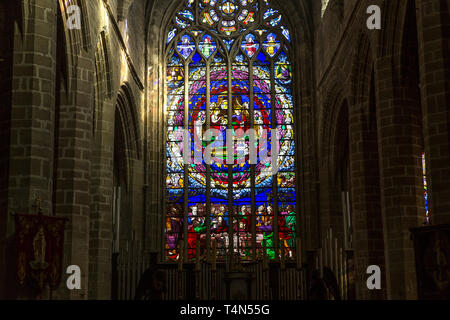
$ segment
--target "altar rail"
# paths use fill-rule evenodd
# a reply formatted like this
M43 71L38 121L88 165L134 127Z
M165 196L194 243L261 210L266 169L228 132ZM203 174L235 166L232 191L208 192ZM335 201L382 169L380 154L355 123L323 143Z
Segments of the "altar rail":
M201 263L200 271L196 271L193 263L183 265L183 271L178 271L178 264L158 263L156 268L165 274L167 291L162 299L167 300L193 300L197 299L206 300L227 300L224 278L226 270L224 263L218 263L216 272L212 270L212 265L208 263ZM264 269L261 262L247 264L245 271L254 275L252 291L252 300L308 300L308 275L306 269L298 270L294 263L286 263L284 271L279 263L273 262L269 263L268 269ZM137 288L143 274L151 265L150 260L150 254L142 249L141 243L137 241L130 241L121 247L121 251L113 256L112 277L112 300L130 300L134 299ZM331 269L335 272L343 299L349 298L345 293L348 286L347 281L347 272L343 270L346 266L341 259L339 264L329 264L337 267ZM320 258L320 265L327 266L328 264Z

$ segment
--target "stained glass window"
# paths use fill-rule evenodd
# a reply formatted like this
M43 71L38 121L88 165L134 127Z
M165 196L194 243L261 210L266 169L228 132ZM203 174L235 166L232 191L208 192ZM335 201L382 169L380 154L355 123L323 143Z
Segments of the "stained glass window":
M280 10L273 8L268 0L186 0L173 19L167 31L165 92L166 104L166 182L164 241L166 260L175 261L182 256L189 261L196 260L198 244L202 255L210 254L215 241L219 260L231 255L240 260L254 260L263 258L278 259L284 254L288 259L295 256L297 228L294 104L292 88L291 35Z
M428 198L428 189L427 174L426 161L426 157L425 153L422 153L422 163L423 173L424 193L425 198L426 214L426 219L425 223L428 224L430 223L429 201Z

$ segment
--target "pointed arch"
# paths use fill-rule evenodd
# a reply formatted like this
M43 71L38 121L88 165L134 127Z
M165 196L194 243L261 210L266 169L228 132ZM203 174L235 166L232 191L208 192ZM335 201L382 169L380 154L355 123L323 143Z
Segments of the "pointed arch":
M64 22L66 33L66 38L67 42L71 48L73 55L79 55L82 49L87 50L91 48L90 33L90 27L89 20L87 16L87 11L86 4L84 0L75 0L69 1L59 0L59 4L60 12ZM67 23L70 17L69 8L74 5L80 9L81 19L81 29L73 28L68 28Z
M137 119L136 108L132 92L129 85L126 81L119 90L116 101L115 120L114 157L114 162L118 169L120 167L120 178L122 179L127 190L129 190L131 181L133 181L133 161L141 159L142 153L141 149L142 139L140 132L140 127Z
M120 113L120 115L125 127L124 127L128 153L128 158L133 159L140 160L142 156L142 152L141 148L142 142L142 138L139 120L138 121L137 108L135 102L134 96L131 88L128 82L126 82L120 87L117 99L117 107Z
M92 110L93 114L92 118L93 120L93 133L95 134L103 108L103 104L106 99L112 99L113 78L110 60L110 49L108 35L104 29L100 33L94 55L94 63L95 61L94 70L94 105Z
M374 66L374 61L375 56L373 50L369 37L363 32L361 32L358 38L355 52L353 58L353 64L351 72L352 76L351 89L350 95L356 99L360 99L362 97L367 97L369 94L370 84L370 80Z
M89 20L87 16L86 5L84 0L76 0L70 1L58 0L60 10L58 18L62 26L62 30L65 48L65 54L68 56L64 59L67 61L66 72L66 79L65 80L68 93L70 90L70 82L66 80L76 77L78 61L78 57L80 56L82 50L88 51L91 47L90 32L90 27ZM78 7L81 21L80 29L72 28L68 28L67 22L70 17L69 9L73 6Z
M233 0L225 1L186 0L181 3L167 21L167 28L163 43L163 50L166 61L164 76L165 121L164 126L166 176L165 182L166 230L165 259L176 260L183 254L187 260L195 257L196 237L203 240L202 250L209 250L213 239L218 240L222 259L227 250L234 251L243 259L252 260L263 253L263 238L270 239L266 253L272 259L278 259L281 254L293 259L295 251L297 233L295 229L297 197L295 180L297 169L295 165L296 139L296 124L293 77L293 49L290 28L282 9L269 0ZM215 147L215 160L211 163L201 162L183 163L182 154L203 155L205 150L203 143L181 143L180 136L189 137L193 142L207 130L213 130L225 142L227 130L235 135L232 150L224 146ZM281 169L274 175L264 173L265 166L260 159L256 164L251 162L247 153L251 153L253 142L245 131L253 129L257 138L262 139L264 133L270 132L274 146L258 144L259 152L273 150L276 143L278 154L274 160ZM183 238L188 240L183 252L177 250L177 242L182 235L172 236L172 228L183 230ZM239 223L246 232L234 230L230 224L234 216L241 216ZM183 215L186 222L181 229L172 215ZM192 217L198 214L202 217L196 223ZM202 227L193 227L201 220ZM229 158L230 151L235 154Z

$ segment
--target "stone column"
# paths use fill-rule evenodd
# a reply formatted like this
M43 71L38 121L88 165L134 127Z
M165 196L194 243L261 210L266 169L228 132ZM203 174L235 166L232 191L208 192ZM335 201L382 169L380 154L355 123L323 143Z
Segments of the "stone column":
M14 33L14 49L12 81L11 124L9 181L8 186L8 212L12 213L17 212L31 213L36 211L34 204L37 197L42 198L43 210L44 214L52 214L52 203L54 132L55 86L56 52L56 17L58 10L57 2L52 0L37 0L35 1L21 1L24 11L23 23L19 21ZM14 247L12 247L14 239L14 219L8 214L6 236L8 237L11 250L7 255L6 263L13 264L7 278L8 298L16 298L18 293L14 289L16 282L14 272Z
M115 99L108 99L104 101L97 101L99 117L97 121L96 130L93 143L92 164L92 188L91 192L92 196L89 253L90 258L89 265L89 299L111 299L111 268L113 228L112 223L112 207L113 199L114 137ZM123 214L131 214L131 212L126 212Z
M450 223L450 137L450 87L449 83L450 73L450 29L450 0L416 0L418 32L422 103L425 149L427 161L427 173L429 186L430 210L432 224L443 224Z
M353 241L355 253L356 293L358 299L385 299L385 290L369 291L366 284L367 278L367 268L371 265L378 265L384 272L383 239L383 230L380 200L380 185L377 132L376 127L371 121L376 121L375 115L370 112L369 96L358 96L349 100L349 124L350 146L350 169L353 229ZM385 276L382 276L382 287L385 288Z
M6 267L6 262L8 255L6 252L7 244L7 230L7 220L9 219L8 202L9 169L10 143L10 130L12 82L14 37L11 36L14 34L14 25L19 16L18 11L21 10L19 4L3 0L0 4L0 33L0 69L1 78L0 79L0 300L7 298L8 289L5 282L8 277Z
M385 56L377 59L375 64L376 76L378 137L380 158L382 202L386 265L386 271L388 299L417 299L417 291L413 243L408 229L419 226L425 221L424 198L424 191L421 162L422 144L422 129L418 84L410 80L414 78L413 70L408 70L398 64L404 63L401 56Z
M90 207L91 198L90 187L92 123L93 61L84 50L74 59L77 63L73 67L73 78L69 80L71 89L69 93L62 90L60 100L58 130L58 151L56 167L55 208L57 216L66 216L69 220L66 226L65 239L65 252L63 268L72 265L78 265L81 270L81 290L69 291L65 285L67 275L63 274L63 282L54 298L67 299L87 299L89 271L89 225L91 212Z

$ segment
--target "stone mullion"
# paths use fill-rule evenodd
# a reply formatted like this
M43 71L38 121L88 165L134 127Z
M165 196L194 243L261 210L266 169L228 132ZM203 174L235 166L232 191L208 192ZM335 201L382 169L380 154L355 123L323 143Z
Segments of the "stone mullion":
M450 151L448 147L450 132L450 92L448 88L448 79L450 60L448 53L449 34L443 31L450 29L450 20L444 20L442 1L426 0L416 0L417 8L417 18L419 45L419 52L423 119L425 148L427 164L427 173L429 188L430 217L433 224L443 224L450 223L450 173Z
M207 235L206 233L207 240L206 245L207 255L208 257L210 252L211 236L211 176L211 165L207 163L206 170L206 215ZM211 91L210 93L211 87L211 67L210 63L207 63L206 70L206 127L206 131L210 132L209 131L211 127L211 112L210 107ZM208 140L211 136L206 136L207 143L211 143Z
M256 261L257 255L257 250L256 227L256 214L257 210L256 205L256 190L255 188L256 184L255 171L256 165L252 163L252 156L251 152L249 152L249 163L251 164L250 168L251 184L251 212L252 238L253 256ZM249 64L249 71L248 75L249 81L249 94L250 106L249 104L250 112L250 122L249 126L250 130L255 130L254 109L254 90L253 67L253 59ZM249 144L253 143L252 137L248 137L249 141ZM249 145L249 151L250 151L254 149Z
M229 247L231 251L230 255L231 257L231 261L233 261L234 255L234 223L235 217L234 213L233 196L233 175L234 153L234 138L232 138L232 149L231 153L226 147L227 153L226 155L228 170L228 202L229 224L229 232L230 236L229 243ZM228 124L227 129L232 130L233 128L233 122L232 118L233 114L232 88L232 64L230 58L227 63L228 89ZM230 152L232 155L232 161L229 158ZM237 239L239 239L239 231L238 233ZM228 164L228 163L233 162L233 164ZM239 246L239 245L239 241L236 245ZM228 140L225 142L228 144ZM239 253L239 247L238 248Z
M184 250L184 261L187 262L188 260L188 235L188 225L189 203L188 172L189 168L189 164L184 163L184 168L184 209L183 207L185 225L184 223L184 237L185 241ZM189 66L188 62L185 62L184 71L185 69L185 80L184 101L185 105L184 116L184 128L185 132L184 136L185 140L187 135L190 140L189 121ZM191 145L189 139L188 144L184 140L184 152L188 154L188 158L191 159ZM184 158L187 159L186 155ZM195 127L194 130L195 133ZM185 147L188 146L188 148Z
M161 151L160 160L162 164L163 174L162 184L157 178L155 182L148 179L157 186L162 186L159 188L155 188L161 193L160 197L153 196L154 199L162 198L163 200L162 204L157 205L157 208L162 208L162 211L157 210L162 218L163 223L159 223L158 218L158 214L157 212L153 218L151 212L150 215L151 219L147 230L150 230L150 236L143 235L148 239L157 243L152 244L152 243L145 245L152 251L159 248L160 255L159 260L164 262L166 259L166 224L167 214L169 209L167 193L167 184L166 180L168 172L167 169L167 155L166 157L168 139L168 135L166 134L162 136L163 142L161 146L160 145ZM165 59L162 70L163 70L162 74L164 77L164 83L162 87L163 93L163 97L162 112L158 112L157 114L163 114L160 124L155 123L154 117L157 117L152 111L146 116L150 119L151 127L147 129L149 131L161 128L163 133L168 131L167 117L163 116L168 108L168 92L167 87L168 83L167 78L167 61ZM149 172L154 172L158 170L154 160L155 159L150 159ZM157 150L158 144L151 140L150 154L152 149ZM150 87L151 85L150 81L148 81L147 88L150 92L155 89ZM153 101L149 100L147 103L149 104L148 110L152 109ZM146 139L147 139L154 134L146 135ZM178 252L179 258L182 258L181 252ZM162 192L158 189L162 189ZM150 192L150 198L152 197Z
M274 249L276 253L276 258L278 261L278 254L280 249L279 244L279 233L278 216L279 212L278 203L278 189L277 172L273 177L272 193L273 195L272 204L274 220L273 221L274 232L273 237ZM271 124L270 128L272 129L277 127L276 110L275 100L276 94L275 82L274 67L274 62L271 58L270 65L271 99ZM271 147L271 169L273 173L273 166L278 166L278 158L275 159L275 163L273 162L274 158L273 155L274 151ZM277 139L277 135L276 137L271 136L272 140L271 142L268 141L267 143L272 143L272 141ZM278 148L278 141L275 142L276 148Z

